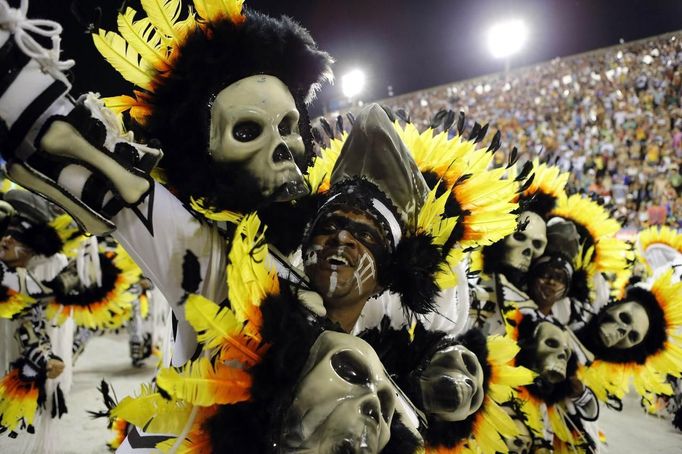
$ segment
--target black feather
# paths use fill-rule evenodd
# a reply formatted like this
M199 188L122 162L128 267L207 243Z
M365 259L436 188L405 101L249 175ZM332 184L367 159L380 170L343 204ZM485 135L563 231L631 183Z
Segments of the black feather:
M682 406L680 406L675 413L672 422L673 426L679 430L682 431Z
M325 146L322 136L320 132L316 127L312 127L311 129L311 133L315 142L319 144L321 146Z
M343 116L338 114L337 119L336 125L337 129L337 133L340 135L342 135L345 130L344 127L344 123Z
M464 113L465 112L460 111L458 117L457 123L457 127L458 135L462 136L463 134L466 117Z
M501 137L501 133L498 129L495 134L487 150L487 151L494 152L498 150L500 146Z
M481 129L481 125L477 122L475 122L472 128L468 137L468 140L472 140L476 141L476 140Z
M450 129L454 123L456 118L455 113L451 110L447 110L447 115L443 123L443 131L446 131Z
M402 121L406 123L411 123L411 119L410 117L404 109L398 109L396 112L396 116ZM394 120L395 119L391 120L394 121Z
M517 147L513 147L513 148L509 156L507 168L508 168L514 165L516 162L518 154L518 150Z
M426 234L418 234L411 237L403 238L391 258L390 273L391 280L387 288L400 295L403 307L410 311L420 314L428 313L434 310L435 299L439 292L439 288L435 281L435 275L439 270L442 258L442 252L440 248L433 244L433 238Z
M487 122L480 130L476 139L475 142L478 143L485 139L486 136L489 128L489 124Z
M446 116L448 111L444 109L442 109L437 112L432 118L430 123L430 127L435 130L436 129L442 124Z
M320 117L320 123L325 133L329 139L333 139L335 136L332 128L328 122L323 116L321 119Z
M348 112L347 115L348 120L351 126L352 127L355 121L355 119L354 115L350 112Z

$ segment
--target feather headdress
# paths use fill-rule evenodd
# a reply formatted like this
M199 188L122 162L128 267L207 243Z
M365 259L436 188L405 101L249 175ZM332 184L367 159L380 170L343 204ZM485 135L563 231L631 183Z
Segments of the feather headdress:
M615 237L622 226L608 212L605 208L594 201L580 194L575 194L559 200L556 207L551 213L552 216L559 216L574 223L581 238L581 251L575 269L573 286L592 289L595 273L602 273L615 275L617 281L622 282L629 278L634 257L632 249L626 242Z
M159 140L164 156L160 164L165 181L183 201L204 199L208 207L246 212L255 209L260 193L252 175L244 173L242 166L225 163L217 166L207 151L209 141L211 106L218 93L233 83L250 76L263 74L279 78L291 92L300 114L299 127L308 152L312 152L306 105L311 101L322 82L331 79L331 57L319 49L306 30L286 16L277 19L243 8L244 0L193 0L193 9L185 8L183 0L141 0L146 17L141 17L134 9L128 8L118 16L118 32L99 30L93 37L97 49L124 78L138 87L133 96L125 95L105 99L106 106L116 112L129 114L143 138Z
M593 362L579 368L580 379L592 389L600 400L621 400L629 389L631 380L637 393L645 397L651 393L669 395L673 392L666 380L667 374L677 377L682 376L682 337L679 332L682 322L682 282L675 282L673 278L673 270L670 269L655 279L649 291L640 287L636 293L629 293L624 301L640 301L648 305L643 299L650 300L658 309L653 308L646 310L650 318L650 331L641 344L647 343L647 336L654 336L658 339L644 354L643 358L636 360L614 362L597 356ZM651 319L654 311L660 312L662 320Z

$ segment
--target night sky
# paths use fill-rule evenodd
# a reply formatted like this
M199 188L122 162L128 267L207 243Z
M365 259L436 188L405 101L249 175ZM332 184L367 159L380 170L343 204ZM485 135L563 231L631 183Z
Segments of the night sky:
M667 32L682 29L682 0L527 0L511 1L477 0L323 0L315 1L247 0L247 6L275 16L286 14L296 19L309 30L322 49L326 50L336 59L335 70L337 78L349 69L360 66L368 74L368 85L362 98L366 101L387 97L387 87L392 85L395 95L498 71L504 67L501 62L490 57L485 46L485 33L489 25L497 19L514 16L525 18L530 30L530 38L522 54L512 58L513 68L616 44L622 39L629 41ZM94 7L101 6L99 25L113 31L117 11L124 3L140 10L138 0L81 0L73 3L68 0L31 0L30 15L54 18L64 24L66 31L62 45L66 57L75 58L74 80L77 91L98 91L105 96L130 92L130 86L100 57L81 23L92 22L97 16ZM341 97L340 84L323 89L315 111L319 110L320 104ZM81 18L80 24L74 13L74 9Z

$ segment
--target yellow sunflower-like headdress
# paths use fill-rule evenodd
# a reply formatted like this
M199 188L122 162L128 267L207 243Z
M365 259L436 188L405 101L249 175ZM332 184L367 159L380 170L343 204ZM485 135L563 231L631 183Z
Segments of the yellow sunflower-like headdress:
M682 374L682 336L679 331L682 326L682 282L675 282L672 268L658 277L653 283L650 290L640 290L645 292L655 301L663 315L663 326L655 326L654 320L650 320L650 329L664 330L662 344L653 352L648 354L643 362L613 362L598 358L590 364L579 369L579 376L584 383L592 389L600 400L621 399L627 392L632 380L636 392L643 396L653 394L671 395L673 391L665 379L668 374L679 378Z
M545 218L558 202L566 197L565 188L570 174L567 172L562 172L558 166L552 165L545 163L540 163L539 159L535 158L532 162L532 173L521 189L518 199L521 201L521 209L533 211ZM512 176L520 171L516 166L512 168Z
M615 275L614 289L620 289L629 278L634 257L631 245L615 236L621 229L620 223L611 216L605 208L596 202L580 194L575 194L565 198L560 198L555 209L551 212L551 216L559 216L574 223L581 238L581 251L575 269L575 276L584 275L585 285L592 290L594 274L599 273Z
M94 286L76 293L69 293L55 296L48 304L46 308L46 317L60 325L71 315L76 325L92 329L117 329L124 325L132 316L132 302L138 297L133 293L129 291L131 286L140 280L142 271L119 244L114 251L100 251L100 263L102 278L101 286Z
M649 274L653 273L654 269L668 264L672 256L676 252L678 256L682 256L682 235L672 228L665 226L655 226L644 230L640 231L637 237L637 252L639 261L646 265Z
M130 7L118 15L117 21L119 33L102 30L92 36L97 49L120 74L125 79L145 91L136 91L134 98L126 95L106 98L104 104L118 114L129 110L132 118L141 124L145 123L154 108L147 93L152 93L157 89L160 82L172 72L182 49L190 33L204 28L208 33L207 23L228 20L236 24L242 23L246 17L242 14L243 0L192 0L196 13L191 11L181 20L183 2L179 0L142 0L141 4L148 16L136 20L138 12Z

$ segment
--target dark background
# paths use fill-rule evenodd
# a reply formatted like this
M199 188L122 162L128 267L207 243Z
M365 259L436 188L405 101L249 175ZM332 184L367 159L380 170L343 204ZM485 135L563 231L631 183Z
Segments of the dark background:
M311 1L247 0L247 6L275 16L287 14L309 29L321 48L328 51L336 60L335 71L337 79L350 68L362 67L368 75L368 84L362 98L366 101L385 98L391 85L395 95L502 70L503 63L490 57L485 45L485 33L490 24L501 18L516 16L524 17L531 31L529 41L520 55L512 58L513 68L616 44L621 40L630 41L682 28L682 0L521 0L517 1L475 0L325 0ZM109 30L115 30L116 14L123 4L141 11L138 0L30 0L29 16L53 18L63 24L65 31L62 45L65 57L77 59L73 74L76 91L98 91L104 96L128 93L132 87L113 70L96 51L86 31L86 24L93 23ZM341 96L340 84L324 88L314 108L314 113Z

